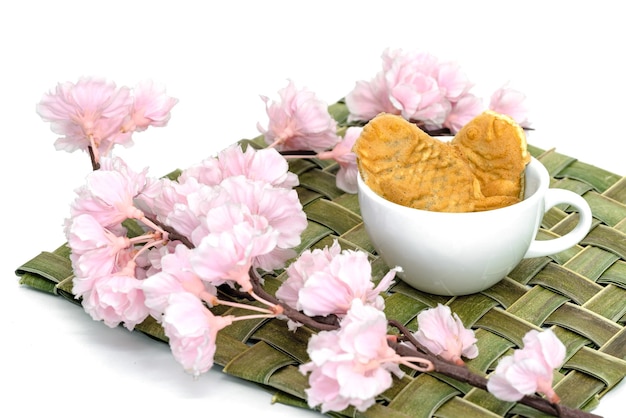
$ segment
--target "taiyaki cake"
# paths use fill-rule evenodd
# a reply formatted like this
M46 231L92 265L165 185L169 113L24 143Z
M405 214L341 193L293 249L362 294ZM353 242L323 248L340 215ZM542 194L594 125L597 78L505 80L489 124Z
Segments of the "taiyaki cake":
M449 143L430 136L414 124L397 115L383 113L372 119L364 128L353 149L357 157L358 170L365 183L375 192L386 199L401 205L424 210L446 212L466 212L490 210L517 203L523 198L524 184L524 169L530 160L524 131L512 118L490 111L485 111L466 124Z

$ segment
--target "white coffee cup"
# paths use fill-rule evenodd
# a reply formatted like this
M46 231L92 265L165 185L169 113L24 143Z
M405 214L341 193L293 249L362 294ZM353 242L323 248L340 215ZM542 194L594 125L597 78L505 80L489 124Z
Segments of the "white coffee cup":
M592 213L588 204L579 194L563 189L549 188L550 176L541 162L533 157L525 169L525 195L522 201L513 205L483 212L455 213L425 211L402 206L385 199L371 190L359 175L358 182L358 196L362 218L367 232L378 253L390 267L400 266L403 271L397 275L408 284L419 290L437 295L456 296L479 292L492 286L502 279L523 259L551 255L575 246L589 232L592 221ZM544 212L559 204L572 205L579 213L579 220L575 228L565 235L551 240L535 240Z

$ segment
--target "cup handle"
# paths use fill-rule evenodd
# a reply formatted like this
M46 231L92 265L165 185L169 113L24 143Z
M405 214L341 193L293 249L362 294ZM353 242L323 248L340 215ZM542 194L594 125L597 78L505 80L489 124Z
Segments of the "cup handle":
M568 190L555 188L553 189L548 189L545 196L545 209L544 213L556 205L565 203L570 205L577 209L579 214L579 219L578 223L574 229L568 233L560 237L549 240L533 240L524 257L529 258L551 255L570 248L579 243L587 234L591 228L592 220L592 214L590 206L580 195Z

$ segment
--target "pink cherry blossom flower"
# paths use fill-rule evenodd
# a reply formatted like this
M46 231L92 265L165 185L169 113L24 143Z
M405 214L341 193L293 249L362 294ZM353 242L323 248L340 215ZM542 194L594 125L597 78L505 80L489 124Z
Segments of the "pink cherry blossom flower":
M144 186L135 198L135 206L143 212L147 216L154 218L159 218L154 208L159 202L161 198L161 193L163 186L162 182L171 181L168 177L158 177L146 176Z
M83 298L92 291L96 283L103 277L107 277L119 273L133 258L133 250L132 247L118 253L114 263L107 266L112 268L108 273L104 267L96 262L95 258L86 259L85 257L80 257L75 262L70 254L74 276L72 279L72 293L76 299Z
M339 169L336 175L336 183L338 188L348 193L357 194L357 182L358 170L356 160L356 154L351 150L362 131L363 127L349 127L346 131L344 137L332 150L323 152L317 154L317 158L324 159L334 159L339 165Z
M169 301L171 296L178 293L187 293L182 282L176 275L169 272L160 271L153 274L146 278L142 282L142 287L145 297L145 305L149 310L149 314L159 322L162 322L162 316L169 305Z
M349 111L348 121L368 121L382 112L401 115L408 120L417 122L427 130L436 130L444 127L455 133L470 120L485 110L480 99L470 92L473 85L457 63L440 61L433 55L417 51L406 51L399 49L386 49L382 55L382 69L369 81L359 81L351 92L346 95L345 101ZM524 95L505 86L493 93L489 108L497 112L509 115L525 128L529 126Z
M454 134L458 132L464 126L474 118L484 111L485 109L481 99L469 93L462 96L457 102L453 103L451 109L446 118L443 124L443 126L449 129Z
M437 82L440 89L443 94L450 102L455 103L467 94L473 85L469 80L466 74L463 72L458 64L450 62L443 62L438 65L436 69Z
M71 216L77 216L83 213L91 214L101 225L107 227L116 225L129 218L140 219L145 215L134 204L134 199L141 191L145 184L146 169L140 173L135 173L124 164L122 160L116 158L117 162L109 162L106 157L101 159L104 167L118 168L113 170L103 168L92 172L87 176L86 185L76 190L78 196L71 206Z
M340 140L336 132L337 124L328 111L328 106L312 92L306 89L296 89L295 84L290 80L286 88L279 90L279 100L271 103L268 97L260 96L266 104L266 111L270 121L266 129L257 123L258 130L264 135L266 141L271 147L275 147L279 150L312 150L316 152L320 152L334 146Z
M384 314L376 308L365 305L357 298L341 323L341 328L336 331L323 331L310 337L307 351L310 357L310 362L303 364L299 370L304 374L309 373L309 388L305 390L310 408L320 405L322 414L331 411L340 411L351 405L362 413L375 403L376 397L392 386L392 373L402 378L403 374L398 365L400 358L387 343L387 321Z
M330 250L326 249L313 255L305 252L305 264L301 265L295 260L296 267L288 269L288 273L295 273L294 279L288 278L286 282L277 293L277 297L286 297L292 305L297 291L297 300L295 308L310 316L345 315L355 299L381 310L384 308L384 300L380 294L389 288L398 269L392 269L383 277L376 287L371 276L371 266L366 254L361 251L344 250L337 255L337 248L333 246Z
M165 87L156 84L151 81L145 81L138 84L133 90L133 101L129 117L122 129L126 131L142 131L146 129L150 126L161 127L166 126L171 116L170 112L173 107L178 101L177 99L170 97L166 95Z
M71 249L70 258L75 276L73 290L74 295L78 298L92 289L94 278L110 275L120 270L129 261L131 243L127 235L119 236L104 228L90 214L82 214L71 219L67 232L68 243Z
M194 245L198 245L202 237L208 233L202 222L211 209L226 203L226 197L220 188L200 183L194 177L188 177L179 181L174 181L167 179L161 179L158 184L152 184L149 190L144 190L138 197L137 202L142 202L136 205L139 208L149 207L155 214L157 219L161 222L172 227L178 232L188 238Z
M438 303L437 307L424 310L417 316L418 326L418 330L414 335L418 342L424 346L434 354L439 356L448 361L459 364L463 364L461 356L471 359L476 357L478 353L474 331L470 329L466 329L458 316L452 313L449 307Z
M440 62L435 56L423 52L386 49L382 55L382 70L370 82L362 81L357 83L355 89L346 96L346 104L350 112L349 120L369 120L379 113L383 112L402 115L405 119L422 123L428 129L440 129L453 105L467 94L472 86L467 77L456 63Z
M504 86L495 91L491 97L489 109L508 116L515 120L520 126L526 128L530 127L530 123L528 119L528 108L526 102L526 96L521 92L511 88Z
M135 263L131 261L123 269L114 274L98 278L94 283L92 290L84 295L82 302L83 308L95 320L102 320L108 327L115 327L122 323L128 329L132 331L136 325L142 322L150 314L144 302L144 295L141 286L141 281L134 276Z
M564 359L566 352L565 347L552 330L547 329L541 332L534 330L529 331L523 338L523 349L535 356L548 368L555 369L560 366Z
M213 232L204 237L191 258L191 263L193 270L201 279L206 280L216 286L229 282L237 283L245 293L253 290L249 275L249 271L253 264L253 259L260 255L269 253L275 248L278 232L267 225L254 224L243 219L229 229L222 232Z
M169 344L174 357L183 367L185 371L196 377L212 368L216 345L216 336L219 331L232 323L233 316L215 316L205 307L199 299L190 293L175 293L171 295L163 319L163 325L165 333L169 340Z
M562 364L566 353L565 347L552 331L548 329L541 332L534 330L529 331L523 338L523 348L514 351L513 355L502 358L499 362L494 372L488 380L488 390L498 398L507 401L517 401L523 397L537 392L545 395L551 403L559 403L559 398L552 387L553 377L553 371Z
M277 290L275 294L278 299L294 309L298 309L299 292L302 288L309 277L317 271L321 271L327 269L333 258L341 253L341 248L337 240L334 240L331 247L308 249L304 250L298 258L286 268L287 278Z
M252 224L257 223L265 228L265 223L276 232L276 247L268 253L258 253L253 260L254 266L269 271L283 267L286 260L295 256L294 247L300 244L302 231L307 227L306 215L303 210L295 190L278 187L273 187L262 181L254 181L241 176L233 176L226 179L219 184L224 194L224 200L232 204L241 206L240 214L249 213L248 221ZM232 209L223 204L206 216L206 224L209 232L222 232L231 226L233 217L223 219L218 213L228 216ZM223 212L226 207L229 212ZM243 218L238 218L239 223Z
M403 54L396 57L385 76L390 95L390 101L400 111L402 116L408 120L422 121L432 126L441 126L450 107L450 103L446 100L429 66L430 62L430 57L423 54Z
M37 107L37 111L44 121L51 122L52 131L62 136L54 143L57 149L72 152L78 150L86 150L91 145L96 153L101 146L108 147L108 139L119 131L131 104L130 89L123 87L118 89L114 83L102 79L83 77L76 84L68 82L57 85L56 91L44 95Z
M172 107L179 101L165 94L165 88L150 81L145 81L140 83L133 89L131 102L128 109L128 113L118 131L112 134L107 140L107 147L100 146L102 155L108 155L114 145L118 144L127 147L133 145L132 133L146 130L149 126L162 127L166 125L171 117L170 112Z
M441 62L434 56L430 54L416 51L386 50L383 55L383 66L391 101L394 105L407 120L420 121L429 129L436 129L441 128L453 104L467 94L472 86L468 79L457 64L448 62Z
M211 232L222 231L228 227L215 220L215 214L209 215L212 209L230 203L246 205L252 215L265 217L271 226L280 231L276 249L268 254L261 255L255 260L255 264L262 268L269 270L282 267L285 261L295 255L292 248L300 243L300 234L307 225L306 218L296 192L292 187L298 184L298 177L289 171L285 159L274 149L255 150L249 146L245 152L238 146L232 146L219 153L217 157L209 158L183 172L177 181L160 180L158 184L151 184L149 190L142 192L140 207L151 207L160 221L175 228L179 232L189 238L194 245L198 246L202 238Z
M268 148L256 150L249 145L244 152L239 144L235 144L222 150L217 156L205 159L199 164L193 165L182 172L179 181L183 181L188 177L194 177L201 183L209 185L217 185L227 178L242 175L251 180L266 182L276 187L292 188L300 184L297 175L288 171L288 164L284 157L274 148Z
M76 84L68 82L57 85L56 91L45 94L37 106L37 111L44 121L51 122L52 131L62 136L54 143L57 149L70 152L92 148L94 162L98 163L101 156L107 156L115 144L126 146L132 145L132 132L145 130L149 126L165 126L170 117L170 110L177 103L176 99L166 96L164 88L155 85L151 82L144 82L137 85L133 91L126 87L117 88L115 83L98 78L82 77Z
M227 153L222 155L225 166L218 169L221 174L213 178L220 184L210 185L200 183L193 175L186 175L178 182L166 180L152 186L144 204L150 204L160 220L188 237L202 256L194 255L194 269L201 278L217 285L228 282L235 282L248 291L250 287L248 272L251 267L260 268L268 271L283 267L286 260L295 256L293 248L300 243L300 234L306 227L307 221L295 189L274 186L267 181L274 181L280 184L291 183L285 166L265 176L264 180L253 180L240 173L264 178L260 172L271 160L284 163L284 158L276 159L276 150L266 153L245 153L249 157L239 158L244 155L239 148L233 148ZM229 175L220 181L223 173ZM243 164L238 165L234 160Z
M394 106L390 99L389 90L386 83L385 74L382 70L374 76L372 80L368 81L361 80L356 82L354 89L346 95L345 101L350 113L348 117L348 121L368 121L380 113L400 114L402 112Z
M215 287L209 283L201 280L193 271L190 261L194 250L188 248L184 245L178 243L173 253L169 253L165 255L160 259L161 265L161 270L145 279L142 283L142 288L145 295L145 304L150 310L150 314L160 322L161 318L169 304L170 295L177 293L190 293L194 295L198 298L207 302L217 295L217 291Z

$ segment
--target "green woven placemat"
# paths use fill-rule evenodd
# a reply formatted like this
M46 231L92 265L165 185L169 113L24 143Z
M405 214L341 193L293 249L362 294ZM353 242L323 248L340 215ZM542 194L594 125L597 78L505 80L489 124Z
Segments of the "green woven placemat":
M554 387L565 405L586 410L594 409L601 397L626 376L626 178L553 151L546 151L529 145L530 152L546 166L552 177L552 186L571 190L583 196L592 208L594 220L590 233L575 247L552 256L524 260L503 280L484 292L462 297L441 297L420 292L399 281L386 298L386 314L415 330L417 313L440 302L447 305L469 326L476 330L480 355L467 363L469 368L480 373L490 373L501 357L520 345L524 334L532 328L551 327L567 348L566 362L556 375ZM302 326L296 333L288 331L285 322L276 320L238 321L219 332L215 362L227 373L258 384L273 392L273 401L306 408L304 389L308 386L307 378L298 371L298 365L307 360L306 347L311 331ZM290 170L300 176L300 185L297 189L309 221L298 250L324 247L337 239L343 248L357 248L370 254L375 278L380 279L388 269L369 241L360 216L357 196L344 193L335 186L336 163L314 159L290 160ZM436 374L417 374L398 379L381 401L363 414L351 409L331 416L386 417L458 417L543 416L538 412L519 404L501 401L484 391ZM76 304L70 292L72 273L68 248L63 245L54 251L41 253L15 270L22 284L63 296ZM538 237L551 238L565 234L576 224L577 213L570 213L567 207L551 208L544 218ZM161 341L167 340L159 324L150 318L135 328ZM284 278L282 274L265 276L266 288L273 294ZM339 103L329 108L340 122L346 109ZM261 138L240 141L255 148L265 146Z

